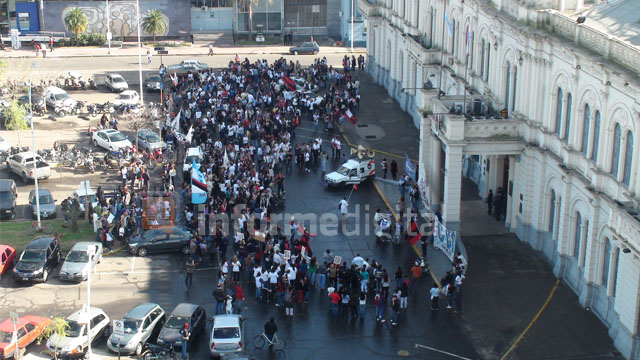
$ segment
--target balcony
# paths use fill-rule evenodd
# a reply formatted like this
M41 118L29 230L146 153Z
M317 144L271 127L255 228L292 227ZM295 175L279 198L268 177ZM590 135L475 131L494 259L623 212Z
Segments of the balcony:
M357 5L358 11L366 18L375 17L379 17L383 16L383 12L384 4L382 1L376 0L358 0Z

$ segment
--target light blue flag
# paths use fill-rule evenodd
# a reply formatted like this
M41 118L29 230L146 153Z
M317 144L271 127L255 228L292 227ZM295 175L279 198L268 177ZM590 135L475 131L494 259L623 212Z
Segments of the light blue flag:
M444 14L444 20L448 31L449 37L451 37L453 36L451 24L448 16L446 12Z

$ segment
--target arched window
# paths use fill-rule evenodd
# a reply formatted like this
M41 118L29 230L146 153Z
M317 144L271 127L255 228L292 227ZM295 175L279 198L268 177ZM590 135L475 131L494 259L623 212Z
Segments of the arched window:
M621 129L619 124L616 123L614 130L614 135L612 152L611 159L611 168L610 173L617 178L618 174L620 154Z
M482 39L481 42L481 52L480 71L480 75L482 79L484 79L485 67L485 57L486 51L485 46L486 48L486 43L485 39Z
M633 157L633 140L634 142L633 134L629 131L627 134L627 140L625 149L625 153L623 175L623 181L626 185L630 184L631 173Z
M562 116L563 97L563 93L561 88L558 88L557 94L556 105L556 111L555 128L555 132L557 136L560 136L561 132Z
M507 61L506 65L506 69L505 90L505 111L506 109L508 113L509 111L510 98L511 82L511 65L509 61Z
M554 190L552 190L551 193L550 197L549 218L549 225L548 230L552 235L553 236L555 217L555 211L556 195Z
M614 262L613 267L613 285L609 294L613 296L617 295L616 294L619 265L620 255L620 250L619 248L615 250Z
M582 140L581 151L585 156L587 155L589 139L590 117L590 106L587 104L585 104L584 111L583 123L582 136Z
M513 87L512 96L511 107L511 111L514 111L515 109L516 104L517 86L517 82L518 70L517 66L514 67L513 76Z
M399 56L398 67L398 79L397 79L401 87L404 87L404 57L403 52L400 52Z
M433 37L435 30L435 21L436 17L435 10L432 6L430 9L430 29L428 37L428 44L429 48L433 48Z
M583 234L584 242L581 247L583 248L582 254L581 255L578 260L579 266L582 266L581 267L585 265L585 260L589 246L588 247L589 231L589 221L585 221L584 223L583 230Z
M578 260L579 260L580 254L580 248L582 237L582 220L581 215L578 211L576 214L575 226L574 237L574 247L573 256Z
M571 93L567 93L567 98L566 110L565 119L564 140L569 141L570 127L571 123L572 101L572 97Z
M592 150L591 154L591 158L596 164L597 162L599 146L600 129L601 117L600 112L596 109L594 122L593 141Z
M610 267L611 255L611 244L609 239L605 237L605 244L602 265L603 263L602 271L601 284L606 288L607 288L609 280Z

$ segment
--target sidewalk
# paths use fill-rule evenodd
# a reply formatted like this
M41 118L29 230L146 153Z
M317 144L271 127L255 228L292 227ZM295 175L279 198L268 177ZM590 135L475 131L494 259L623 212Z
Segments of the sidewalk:
M138 56L138 49L135 43L126 43L121 47L111 47L111 55L107 46L101 47L68 47L54 48L53 52L47 50L47 58L109 57L122 56ZM241 56L261 54L273 54L290 55L289 50L290 46L268 46L239 45L235 46L221 46L213 48L215 55L233 55L237 54ZM157 45L164 47L170 54L162 56L207 56L209 51L208 45L194 44L185 46L167 46ZM10 50L0 51L0 58L33 58L36 52L27 45L19 50ZM333 47L325 46L320 48L320 53L316 56L321 56L324 54L351 54L349 47ZM142 56L146 58L146 51L150 50L153 56L158 56L154 50L154 45L148 45L142 47ZM354 48L354 53L364 53L366 48Z

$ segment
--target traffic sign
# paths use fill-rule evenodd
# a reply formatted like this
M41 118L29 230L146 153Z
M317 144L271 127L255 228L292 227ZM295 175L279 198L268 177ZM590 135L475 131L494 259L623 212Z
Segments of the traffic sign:
M113 325L112 327L113 333L118 334L124 334L124 325L122 320L113 320Z
M164 84L162 81L160 84L160 90L163 90L164 88Z
M154 47L154 50L157 51L163 51L166 49L163 47Z
M157 54L160 55L167 55L168 53L168 51L164 50L161 50L157 51Z

